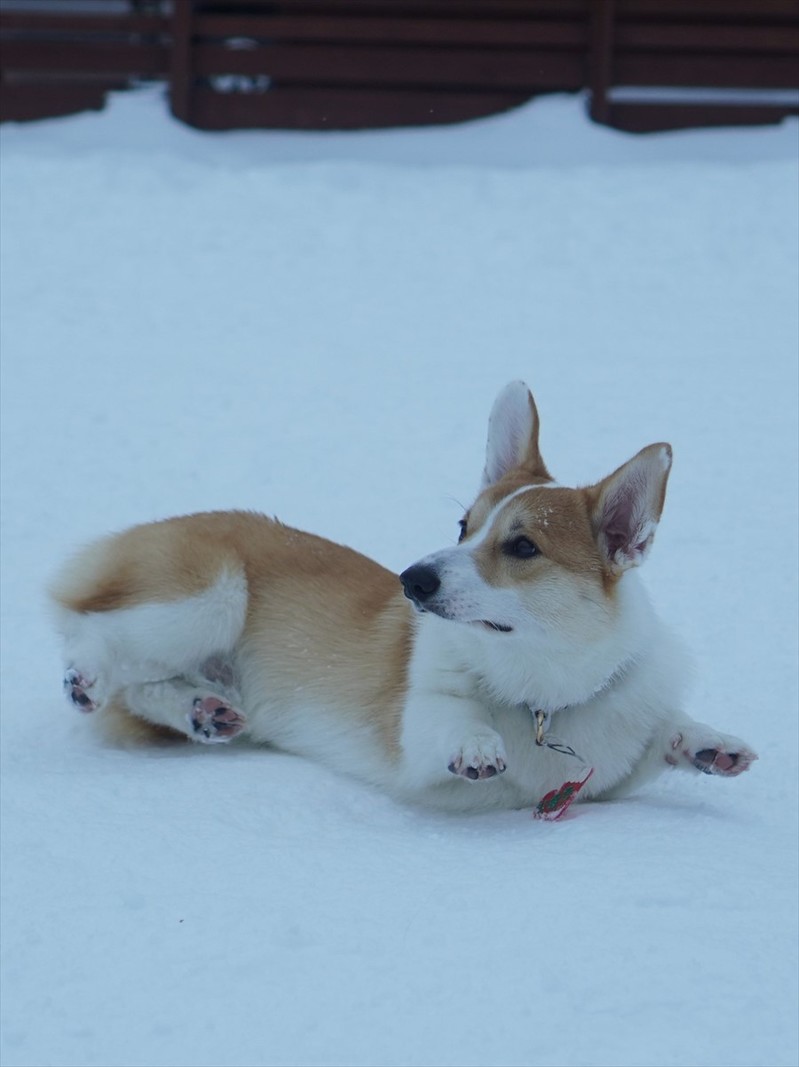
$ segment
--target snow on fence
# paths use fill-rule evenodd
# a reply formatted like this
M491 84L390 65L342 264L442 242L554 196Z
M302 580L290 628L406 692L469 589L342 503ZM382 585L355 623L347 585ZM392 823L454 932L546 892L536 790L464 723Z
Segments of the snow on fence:
M541 93L589 90L594 120L618 128L639 132L691 126L774 122L799 111L799 0L92 0L0 0L0 120L24 120L102 107L107 91L151 80L168 82L172 113L187 124L204 129L254 128L344 129L456 122L510 109Z

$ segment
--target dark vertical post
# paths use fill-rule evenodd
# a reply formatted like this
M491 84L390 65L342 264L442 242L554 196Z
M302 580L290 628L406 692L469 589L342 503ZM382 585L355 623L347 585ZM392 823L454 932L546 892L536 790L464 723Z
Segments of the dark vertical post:
M174 0L172 20L172 45L170 69L170 98L172 115L187 123L191 123L193 82L191 64L191 51L194 10L194 0Z
M608 92L612 84L615 7L616 0L592 0L590 36L590 82L591 98L590 115L595 122L607 123L610 117L611 104L608 98Z

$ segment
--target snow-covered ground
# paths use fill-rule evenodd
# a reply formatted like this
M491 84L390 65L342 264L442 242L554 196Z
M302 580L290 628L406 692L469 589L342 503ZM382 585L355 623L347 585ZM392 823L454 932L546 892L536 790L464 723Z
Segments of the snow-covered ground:
M106 112L2 129L3 594L2 598L4 1067L249 1067L253 1065L606 1065L610 1067L796 1067L797 1048L797 123L766 130L689 132L637 139L589 125L577 98L550 98L503 117L453 128L340 135L200 134L171 122L156 90L117 97ZM674 774L625 802L581 807L563 823L537 824L526 811L460 819L403 808L376 792L294 757L240 746L137 752L108 748L61 697L59 656L41 589L55 565L80 542L134 522L199 509L249 506L347 543L398 569L451 541L481 472L486 416L497 389L515 377L528 379L540 403L543 455L561 482L599 478L650 441L671 440L676 458L664 519L646 576L656 603L697 652L694 716L749 739L762 759L739 781Z

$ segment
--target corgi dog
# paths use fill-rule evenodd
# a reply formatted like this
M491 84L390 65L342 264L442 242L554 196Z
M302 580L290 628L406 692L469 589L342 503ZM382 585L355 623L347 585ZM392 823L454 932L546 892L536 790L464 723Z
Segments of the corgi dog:
M354 550L244 510L196 514L133 527L82 549L58 574L50 590L65 645L65 693L80 710L94 713L126 738L175 738L213 745L245 738L313 759L379 787L402 800L461 813L534 806L580 769L581 799L620 796L670 767L731 778L746 770L757 756L745 742L691 719L683 709L688 671L682 649L656 615L636 572L652 545L663 507L672 456L669 444L651 444L596 485L571 489L553 481L539 451L539 417L527 385L514 381L500 393L490 414L485 467L478 496L460 522L460 541L414 563L398 577Z

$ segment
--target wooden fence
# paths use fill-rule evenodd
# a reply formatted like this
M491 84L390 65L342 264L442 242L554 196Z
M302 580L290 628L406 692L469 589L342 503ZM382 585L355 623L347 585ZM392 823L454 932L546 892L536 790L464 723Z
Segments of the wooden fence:
M340 129L456 122L513 108L541 93L589 90L593 119L624 130L643 131L702 125L774 122L799 111L799 0L154 0L40 1L31 9L20 9L20 0L0 0L0 119L17 121L102 107L106 92L148 80L168 82L172 113L199 129L253 128Z

